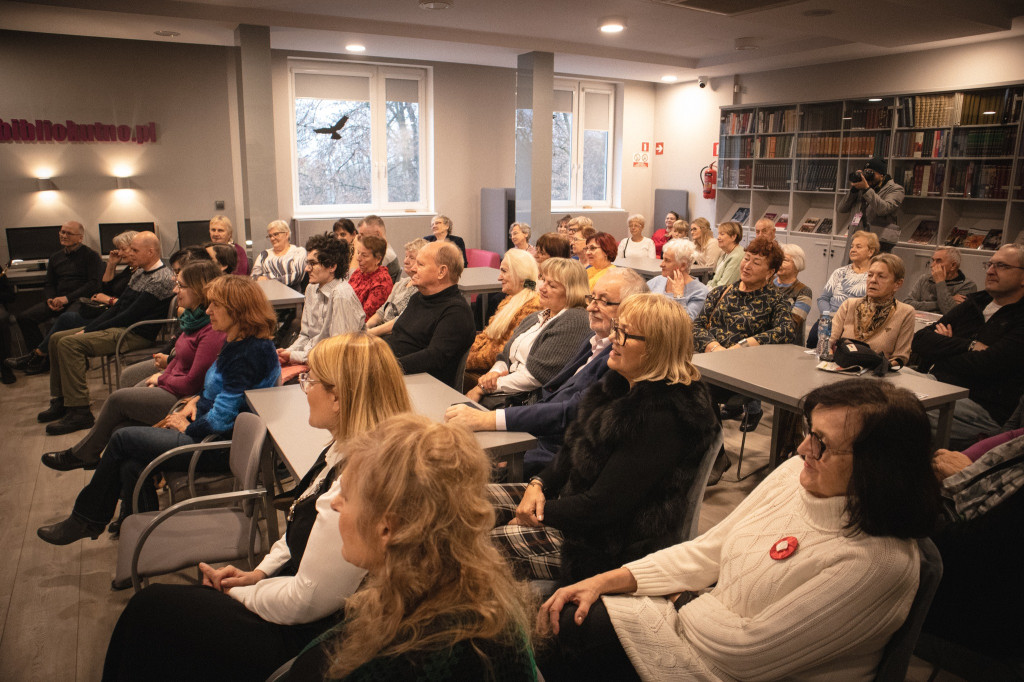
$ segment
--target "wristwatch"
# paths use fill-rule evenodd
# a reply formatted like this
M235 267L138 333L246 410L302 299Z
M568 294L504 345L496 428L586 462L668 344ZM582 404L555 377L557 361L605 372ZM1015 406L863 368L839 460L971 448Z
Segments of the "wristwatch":
M528 485L532 485L535 481L539 486L543 493L544 487L544 481L538 476L534 476L529 479Z

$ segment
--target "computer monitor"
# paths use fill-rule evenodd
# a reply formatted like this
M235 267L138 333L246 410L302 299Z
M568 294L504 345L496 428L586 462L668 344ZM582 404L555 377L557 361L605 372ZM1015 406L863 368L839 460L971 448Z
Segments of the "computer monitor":
M210 221L206 220L178 221L177 225L178 235L178 249L196 245L201 245L210 241L209 225Z
M25 261L46 260L61 247L59 240L60 225L52 226L26 227L10 227L5 229L9 258L13 260L18 259Z
M101 255L107 256L114 249L113 238L120 233L131 230L139 232L145 231L156 232L154 222L136 222L134 223L102 223L98 224L99 230Z

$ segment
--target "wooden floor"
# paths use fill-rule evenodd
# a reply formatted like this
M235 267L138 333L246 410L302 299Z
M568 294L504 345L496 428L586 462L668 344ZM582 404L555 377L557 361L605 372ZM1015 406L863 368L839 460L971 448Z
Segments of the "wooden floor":
M96 541L85 540L66 547L53 547L37 538L35 528L67 518L79 490L84 486L92 472L55 472L40 464L41 453L70 447L84 432L57 437L47 436L35 416L47 406L48 376L25 377L19 374L16 385L0 385L0 520L0 627L0 680L83 681L99 680L110 632L133 591L113 592L110 587L117 555L117 542L105 534ZM720 484L707 491L700 524L701 533L725 517L762 478L761 473L739 483L732 482L737 470L734 463ZM747 436L743 471L750 471L766 462L771 410L769 406L759 429ZM736 422L726 422L726 446L735 461L741 439ZM95 414L106 395L96 370L90 376ZM931 667L916 661L907 680L927 680ZM183 573L161 578L160 582L187 582L194 573ZM944 682L958 679L943 673L937 679Z

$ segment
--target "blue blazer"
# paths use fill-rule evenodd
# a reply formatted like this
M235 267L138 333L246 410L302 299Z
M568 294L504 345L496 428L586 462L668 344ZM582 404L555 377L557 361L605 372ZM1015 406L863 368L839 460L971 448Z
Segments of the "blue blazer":
M535 404L505 408L506 428L511 431L527 431L538 438L538 445L524 454L524 463L527 472L536 472L548 464L561 448L563 435L569 424L575 419L579 402L587 389L598 382L608 370L607 361L611 348L610 343L585 367L577 373L577 369L585 363L593 352L589 338L583 342L574 358L568 362L558 374L542 387L541 399Z

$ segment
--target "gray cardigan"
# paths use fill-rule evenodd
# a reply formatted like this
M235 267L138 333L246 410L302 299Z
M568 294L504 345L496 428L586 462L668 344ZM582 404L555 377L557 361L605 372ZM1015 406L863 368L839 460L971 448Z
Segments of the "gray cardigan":
M959 303L952 298L956 295L967 295L977 291L976 284L965 277L962 271L958 271L957 276L944 282L944 286L937 286L933 280L930 272L924 273L916 283L905 302L917 310L945 314Z
M537 336L530 350L525 366L542 387L561 370L566 363L574 357L582 342L593 334L589 326L589 319L586 310L582 308L568 308L548 323ZM542 311L538 311L525 318L517 327L497 358L510 365L510 350L517 337L537 324Z
M881 237L884 229L888 226L897 224L897 213L905 197L905 189L890 178L880 186L877 191L870 187L866 190L852 189L844 196L839 205L838 209L839 213L847 213L853 210L859 210L863 212L863 218L861 224L857 229L867 230ZM847 251L853 234L856 230L851 228L847 242Z

